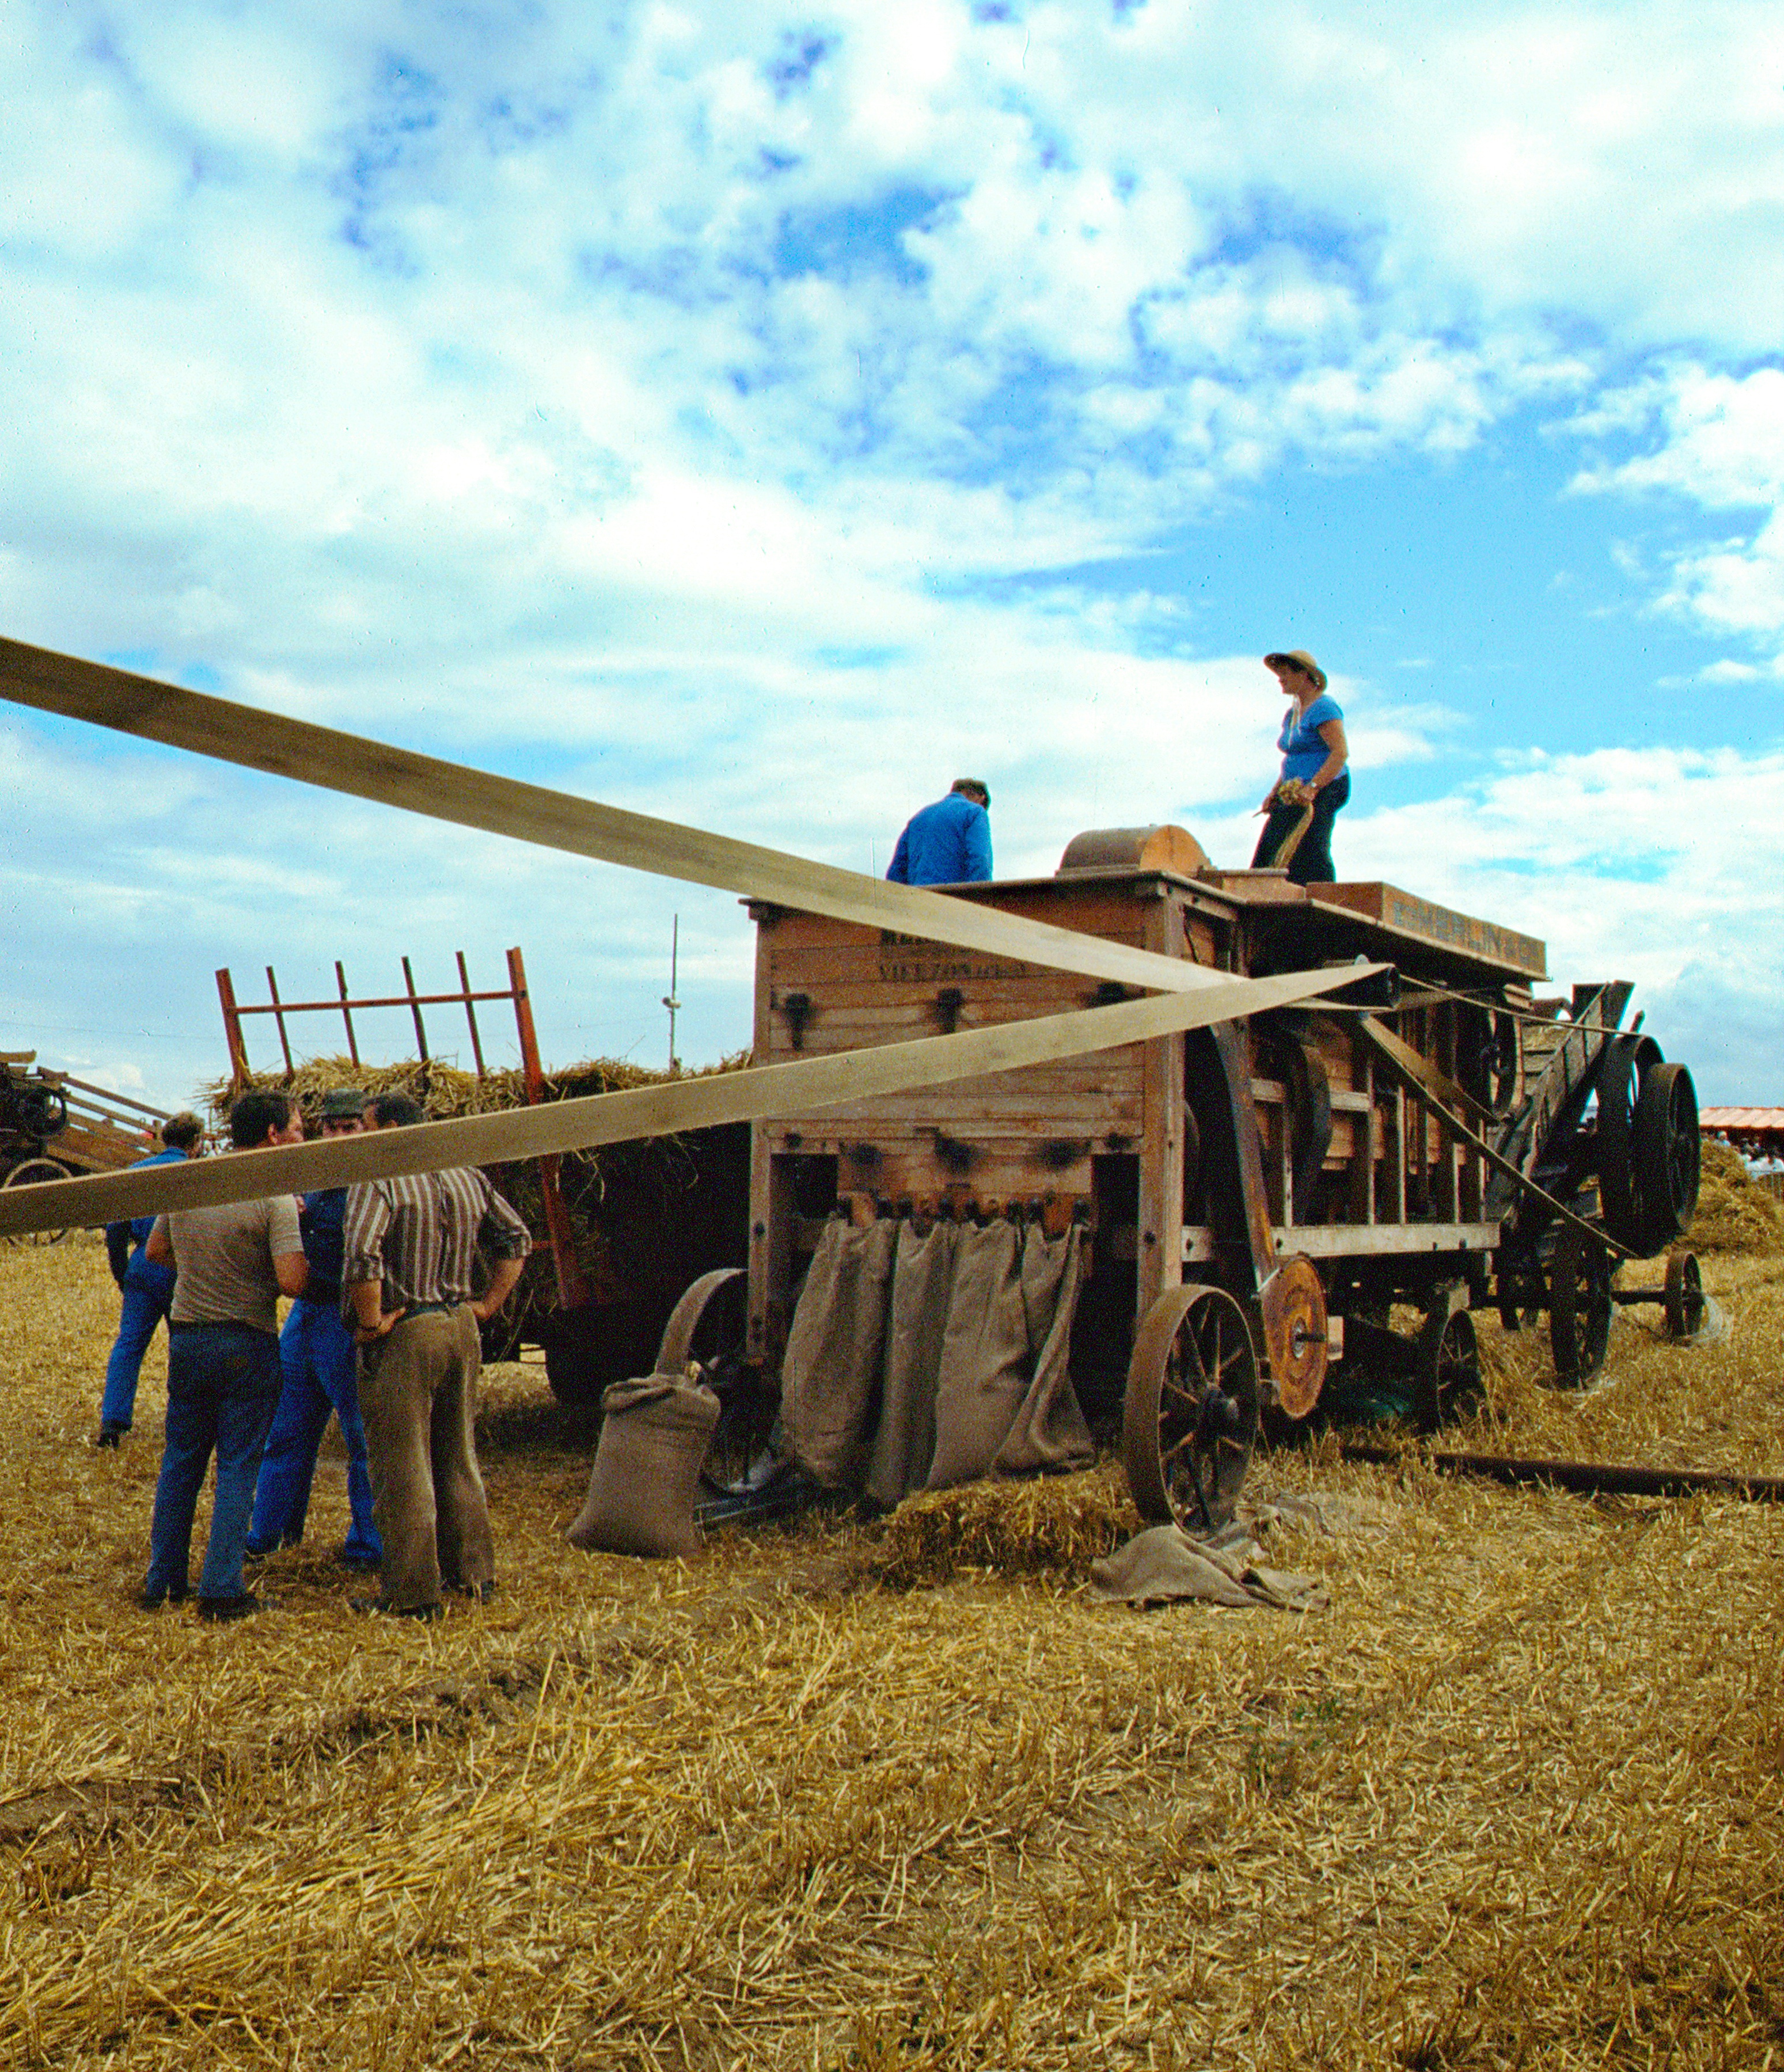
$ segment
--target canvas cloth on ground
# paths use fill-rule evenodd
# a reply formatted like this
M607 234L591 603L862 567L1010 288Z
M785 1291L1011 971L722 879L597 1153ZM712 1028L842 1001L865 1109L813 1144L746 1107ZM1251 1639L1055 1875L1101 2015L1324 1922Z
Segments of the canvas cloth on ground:
M603 1395L604 1420L586 1501L565 1536L580 1548L649 1556L678 1556L695 1552L702 1544L692 1511L698 1478L721 1408L713 1391L680 1375L656 1375L612 1384Z
M1195 1540L1175 1524L1157 1525L1140 1532L1119 1549L1092 1564L1090 1594L1097 1601L1147 1604L1192 1598L1238 1609L1261 1604L1295 1610L1319 1610L1328 1601L1328 1593L1318 1578L1271 1569L1262 1564L1263 1550L1240 1523L1212 1540Z

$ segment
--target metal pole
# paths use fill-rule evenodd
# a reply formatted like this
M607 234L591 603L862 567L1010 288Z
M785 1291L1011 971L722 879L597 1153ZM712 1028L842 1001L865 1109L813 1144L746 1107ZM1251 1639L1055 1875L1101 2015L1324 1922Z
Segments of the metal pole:
M352 1019L348 986L342 962L337 960L335 967L351 1059L356 1068L361 1064Z
M672 919L671 983L670 994L663 997L662 1003L669 1013L669 1043L668 1071L672 1077L679 1069L675 1046L676 1018L680 1004L676 997L678 956L678 912Z
M1389 1448L1347 1443L1340 1449L1345 1460L1398 1466L1410 1459L1422 1462L1440 1472L1478 1476L1510 1484L1547 1484L1584 1494L1619 1494L1678 1498L1699 1493L1725 1494L1752 1501L1784 1502L1784 1477L1746 1474L1735 1470L1695 1470L1536 1458L1523 1458L1446 1453L1411 1453Z
M266 968L270 999L274 1007L275 1024L285 1061L286 1075L289 1079L295 1071L287 1034L285 1014L279 997L274 968L269 964Z
M406 955L402 957L402 971L414 1025L420 1059L424 1063L429 1062L429 1054L421 1009L412 973L410 958Z
M455 954L469 1028L469 1032L477 1077L480 1080L486 1076L486 1068L482 1051L465 954L461 949Z

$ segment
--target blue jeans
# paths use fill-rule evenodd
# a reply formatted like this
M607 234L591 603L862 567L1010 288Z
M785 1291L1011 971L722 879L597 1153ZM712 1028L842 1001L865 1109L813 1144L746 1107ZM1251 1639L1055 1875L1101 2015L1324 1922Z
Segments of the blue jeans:
M302 1539L319 1446L332 1413L338 1417L348 1455L348 1483L352 1525L340 1552L344 1560L373 1565L381 1559L381 1544L373 1520L373 1503L365 1433L358 1400L355 1347L350 1332L332 1305L300 1300L290 1309L278 1343L282 1385L263 1452L247 1550L258 1556Z
M272 1335L242 1324L209 1326L171 1326L165 1445L155 1496L146 1598L183 1597L188 1589L189 1547L196 1499L213 1451L216 1457L216 1482L208 1544L199 1587L204 1598L230 1598L243 1594L242 1559L261 1454L279 1388L278 1343Z
M167 1317L174 1286L173 1273L140 1258L133 1261L122 1285L121 1319L116 1341L108 1362L101 1411L101 1425L126 1431L132 1425L142 1359L157 1327Z
M1312 819L1286 870L1289 882L1301 885L1334 882L1335 875L1330 847L1333 817L1348 800L1351 791L1349 770L1315 796ZM1271 865L1278 849L1299 824L1302 808L1280 805L1272 808L1256 846L1252 862L1254 868Z

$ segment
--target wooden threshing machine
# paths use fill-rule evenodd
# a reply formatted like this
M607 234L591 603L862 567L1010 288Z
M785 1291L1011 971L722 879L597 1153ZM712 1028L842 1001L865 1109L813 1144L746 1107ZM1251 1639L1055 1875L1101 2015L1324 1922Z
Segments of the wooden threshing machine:
M1558 1379L1582 1384L1602 1363L1616 1300L1663 1300L1675 1331L1695 1330L1703 1306L1694 1260L1675 1256L1663 1297L1617 1291L1617 1264L1663 1252L1684 1233L1695 1200L1699 1136L1690 1075L1622 1019L1632 988L1605 981L1542 997L1543 944L1376 882L1296 887L1279 871L1217 871L1188 833L1170 827L1080 835L1053 878L947 887L954 896L1249 976L1375 960L1393 967L1316 1004L1022 1071L753 1126L746 1314L740 1276L711 1274L690 1289L665 1343L665 1364L714 1339L711 1317L731 1305L734 1364L777 1383L807 1267L830 1219L910 1225L994 1219L1080 1235L1082 1270L1070 1335L1070 1372L1090 1426L1121 1430L1128 1476L1142 1515L1205 1525L1230 1511L1261 1420L1304 1419L1320 1400L1331 1366L1398 1376L1428 1429L1476 1396L1480 1379L1472 1311L1491 1302L1514 1328L1547 1318ZM1053 1013L1123 997L1123 988L758 903L754 1058L758 1065Z

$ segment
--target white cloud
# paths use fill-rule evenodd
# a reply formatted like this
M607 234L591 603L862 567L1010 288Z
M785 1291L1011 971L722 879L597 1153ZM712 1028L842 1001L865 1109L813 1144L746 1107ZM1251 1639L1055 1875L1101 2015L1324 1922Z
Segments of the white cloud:
M908 7L579 9L305 5L262 19L225 4L21 5L9 11L0 156L1 620L9 634L216 678L232 694L855 863L960 769L991 775L1003 866L1044 872L1080 827L1182 816L1228 857L1248 852L1277 715L1267 681L1176 598L1097 594L1073 571L1147 549L1286 464L1350 467L1477 446L1522 410L1577 407L1580 430L1623 446L1584 486L1764 514L1784 474L1784 375L1726 368L1784 336L1777 104L1784 41L1770 8L1488 5L1466 10L1158 0L1123 17L1048 0L1002 23L947 0ZM600 936L622 972L651 960L674 891L487 857L491 889L456 893L437 840L97 748L51 771L0 769L31 833L15 941L54 989L57 964L32 915L74 916L61 962L131 971L148 1001L166 967L139 948L146 927L204 974L288 939L323 968L366 929L362 887L399 900L414 948ZM1552 767L1345 831L1387 876L1419 878L1466 839L1511 859L1485 890L1522 911L1537 794L1601 825L1612 863L1544 855L1558 882L1634 886L1618 926L1677 865L1612 835L1595 791L1704 812L1706 780L1680 764L1650 800L1638 773ZM1691 621L1757 648L1784 629L1784 545L1763 514L1631 565ZM1355 683L1359 772L1392 763L1453 783L1452 718L1393 707ZM716 991L741 986L728 910L693 929ZM1723 817L1774 810L1731 777ZM1712 664L1704 680L1733 686L1765 658Z
M1769 645L1784 635L1784 369L1766 365L1737 376L1682 364L1606 400L1580 427L1590 434L1633 430L1649 440L1649 449L1628 459L1582 469L1573 485L1578 491L1641 495L1665 492L1710 512L1758 507L1769 513L1752 532L1672 553L1671 579L1658 599L1662 606L1701 622L1718 634L1742 636ZM1730 660L1721 664L1721 680L1732 680L1742 665Z

